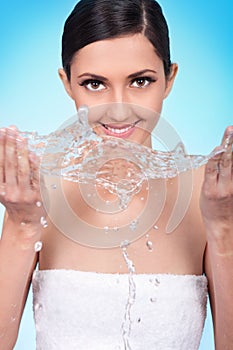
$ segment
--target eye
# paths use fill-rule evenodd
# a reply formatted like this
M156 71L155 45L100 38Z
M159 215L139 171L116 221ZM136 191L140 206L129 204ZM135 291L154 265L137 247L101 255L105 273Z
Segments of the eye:
M102 82L101 81L88 79L88 80L83 81L80 85L85 87L87 89L91 91L101 91L105 89L106 88Z
M140 88L144 88L150 85L151 83L156 81L156 80L150 77L139 77L135 79L134 79L131 84L132 87Z

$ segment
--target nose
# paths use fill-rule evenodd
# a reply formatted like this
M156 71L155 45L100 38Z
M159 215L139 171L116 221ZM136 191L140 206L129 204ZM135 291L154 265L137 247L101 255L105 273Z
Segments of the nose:
M131 123L133 118L132 111L132 105L128 104L130 103L122 102L112 102L114 103L110 103L107 107L107 114L106 112L107 118L108 120L114 123Z
M121 89L115 89L112 94L110 102L108 106L107 115L109 119L110 120L114 122L129 122L132 116L132 108L127 95L127 94L128 93Z

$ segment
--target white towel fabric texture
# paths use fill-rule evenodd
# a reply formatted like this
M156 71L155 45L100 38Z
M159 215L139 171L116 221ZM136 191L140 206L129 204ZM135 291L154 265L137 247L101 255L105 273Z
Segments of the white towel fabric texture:
M36 330L37 350L149 350L197 350L199 346L206 316L207 294L207 281L206 276L161 274L136 274L132 276L136 294L131 300L132 304L128 304L129 298L129 274L113 274L67 270L36 270L33 276L33 305Z

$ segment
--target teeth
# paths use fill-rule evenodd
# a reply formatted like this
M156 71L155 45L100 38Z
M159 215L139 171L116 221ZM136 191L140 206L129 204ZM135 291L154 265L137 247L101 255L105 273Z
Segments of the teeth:
M122 134L129 131L132 127L133 126L126 127L128 128L117 129L111 128L106 125L105 126L106 128L113 133L118 134Z

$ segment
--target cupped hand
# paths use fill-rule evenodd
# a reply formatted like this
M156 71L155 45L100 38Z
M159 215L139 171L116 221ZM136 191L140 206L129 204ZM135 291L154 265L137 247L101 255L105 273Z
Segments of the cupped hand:
M9 220L15 224L39 224L42 216L44 216L44 209L42 203L40 194L39 161L35 155L28 151L27 142L28 141L20 137L18 130L14 127L0 129L0 201L6 208Z
M221 146L215 149L216 155L210 159L206 166L204 180L200 200L200 206L205 226L208 228L219 238L225 233L229 233L233 228L233 154L232 150L233 140L233 126L229 126L226 130L224 134Z

